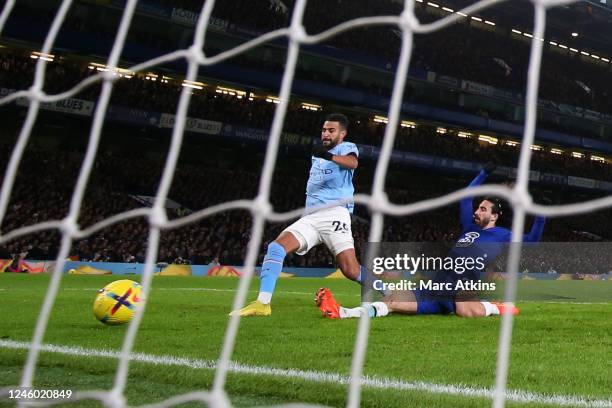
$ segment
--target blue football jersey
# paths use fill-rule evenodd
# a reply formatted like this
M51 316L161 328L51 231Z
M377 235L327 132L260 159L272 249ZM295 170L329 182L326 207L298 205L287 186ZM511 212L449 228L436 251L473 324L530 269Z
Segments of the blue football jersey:
M354 193L354 189L352 181L354 170L344 168L333 162L313 156L306 191L306 208L329 203L337 201L341 199L352 198ZM358 157L359 153L356 144L349 142L342 142L328 151L332 154L344 156L350 154L354 154ZM352 201L344 205L350 212L353 212L354 204Z
M512 233L509 229L497 226L492 228L483 229L473 221L473 206L472 197L461 200L460 206L460 216L462 228L462 232L454 248L450 251L450 256L455 257L467 257L471 258L484 257L487 264L493 262L501 253L506 246L502 244L511 242ZM535 217L532 227L529 233L523 235L523 242L539 242L543 233L545 221L545 217ZM486 178L486 173L482 170L470 184L470 187L479 186ZM482 272L482 270L476 269L475 272Z

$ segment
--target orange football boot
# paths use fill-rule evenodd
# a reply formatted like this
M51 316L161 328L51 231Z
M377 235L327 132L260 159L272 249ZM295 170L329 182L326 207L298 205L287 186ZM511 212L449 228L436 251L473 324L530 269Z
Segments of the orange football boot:
M320 288L317 292L315 296L315 301L323 316L332 319L340 319L340 306L335 300L330 290L326 288Z
M499 302L490 302L493 304L497 307L500 313L500 315L507 314L518 315L519 313L519 309L513 304L507 304Z

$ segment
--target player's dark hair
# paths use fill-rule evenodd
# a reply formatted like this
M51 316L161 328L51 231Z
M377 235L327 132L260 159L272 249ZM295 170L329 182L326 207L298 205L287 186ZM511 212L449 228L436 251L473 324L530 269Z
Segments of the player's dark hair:
M503 206L502 202L499 198L495 197L488 196L483 199L492 203L491 212L493 214L498 214L498 220L503 214Z
M325 121L336 122L338 122L343 130L348 130L348 119L346 115L339 113L333 113L326 116Z

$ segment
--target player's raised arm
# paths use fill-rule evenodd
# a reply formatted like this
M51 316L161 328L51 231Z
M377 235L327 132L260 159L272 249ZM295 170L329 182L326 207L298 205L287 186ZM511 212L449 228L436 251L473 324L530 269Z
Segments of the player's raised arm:
M530 231L528 234L524 234L523 238L523 242L539 242L543 234L544 227L546 219L542 216L536 216Z
M473 222L473 197L466 197L460 201L460 220L462 228L465 229L469 227ZM479 173L470 183L467 187L474 187L482 184L488 175L493 172L495 168L493 164L487 163Z

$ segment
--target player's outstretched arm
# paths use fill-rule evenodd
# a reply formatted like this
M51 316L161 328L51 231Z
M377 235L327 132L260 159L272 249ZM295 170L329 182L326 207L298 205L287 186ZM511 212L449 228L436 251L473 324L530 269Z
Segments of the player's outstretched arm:
M344 168L352 170L357 168L358 166L358 160L357 158L354 154L350 153L346 155L333 155L332 160L334 162L340 166Z
M460 221L463 229L468 228L472 224L473 220L473 197L466 197L460 201ZM471 182L468 187L474 187L482 184L485 180L487 176L487 172L483 168L479 173Z
M529 233L523 236L523 242L539 242L543 234L544 226L546 221L545 217L540 216L536 216L534 220L533 224Z
M332 161L342 167L348 169L356 169L358 166L358 159L356 154L351 152L345 155L335 155L326 150L324 146L317 146L313 147L312 156L322 158L326 160Z

